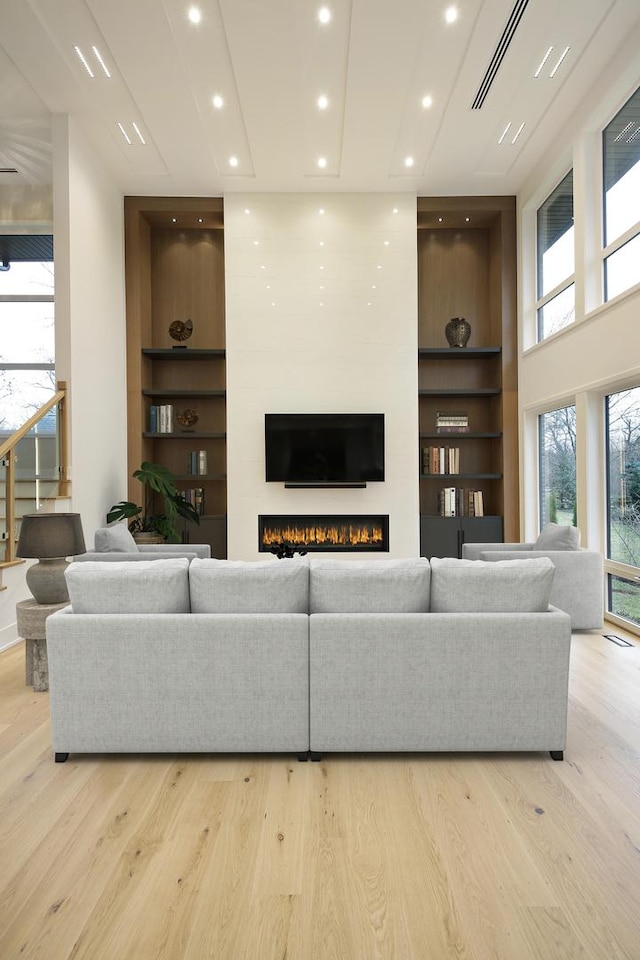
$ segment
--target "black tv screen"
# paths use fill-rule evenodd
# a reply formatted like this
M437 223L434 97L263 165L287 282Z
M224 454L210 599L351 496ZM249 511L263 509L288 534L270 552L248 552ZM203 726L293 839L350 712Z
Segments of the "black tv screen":
M266 480L289 483L322 484L359 483L369 481L383 481L385 477L384 442L384 414L265 414Z

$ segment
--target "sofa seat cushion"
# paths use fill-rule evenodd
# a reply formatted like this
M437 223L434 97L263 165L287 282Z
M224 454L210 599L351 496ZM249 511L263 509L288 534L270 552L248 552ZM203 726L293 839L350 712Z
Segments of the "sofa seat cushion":
M424 613L429 611L430 581L430 562L424 558L411 558L394 560L368 560L356 561L310 560L310 610L311 614L324 613Z
M519 612L524 613L543 612L548 610L555 569L552 561L546 557L519 560L504 560L496 562L433 557L431 561L431 612L446 613L471 612Z
M170 613L188 613L190 609L188 573L189 559L185 558L130 562L89 561L82 563L72 563L65 572L71 605L75 614Z
M307 614L309 607L309 566L303 559L256 561L235 561L197 558L192 561L189 572L192 613L302 613Z
M545 550L577 550L579 547L580 537L580 533L577 527L566 525L562 525L550 522L546 524L534 544L532 549L540 551Z
M96 552L138 552L138 547L125 521L112 524L95 531L94 538L94 547Z

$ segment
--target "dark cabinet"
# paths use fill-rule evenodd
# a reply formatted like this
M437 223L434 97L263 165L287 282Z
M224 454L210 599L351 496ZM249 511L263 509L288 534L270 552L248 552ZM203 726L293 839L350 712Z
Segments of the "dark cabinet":
M433 557L462 557L462 545L466 542L494 542L499 543L503 541L503 522L501 516L471 517L454 517L422 516L420 530L420 555L429 559Z

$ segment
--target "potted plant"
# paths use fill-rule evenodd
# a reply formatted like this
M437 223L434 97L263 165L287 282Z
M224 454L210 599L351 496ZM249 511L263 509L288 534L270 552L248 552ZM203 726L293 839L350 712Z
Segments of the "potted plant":
M140 506L130 501L121 501L111 507L107 515L107 524L125 519L129 521L128 528L135 538L141 534L154 535L172 542L180 542L180 537L176 524L180 518L199 524L200 520L196 509L177 489L174 476L169 469L160 464L146 461L131 475L142 483L144 490L144 505ZM162 513L153 513L153 504L158 495L162 501Z

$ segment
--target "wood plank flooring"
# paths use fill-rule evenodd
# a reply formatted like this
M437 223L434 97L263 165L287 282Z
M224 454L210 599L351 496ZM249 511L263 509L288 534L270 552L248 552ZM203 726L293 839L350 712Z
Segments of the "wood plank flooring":
M328 756L318 764L281 756L72 756L66 764L53 764L49 740L48 695L24 687L24 649L21 644L0 655L0 960L453 960L640 960L640 641L621 649L595 633L574 634L568 744L564 763L539 754Z

